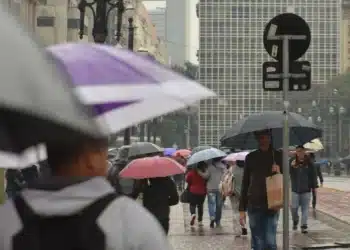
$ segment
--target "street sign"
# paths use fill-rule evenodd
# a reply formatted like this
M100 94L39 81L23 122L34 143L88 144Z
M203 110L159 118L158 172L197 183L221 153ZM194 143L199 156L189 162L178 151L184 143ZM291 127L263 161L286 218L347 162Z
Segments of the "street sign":
M288 91L308 91L311 87L311 66L310 62L306 61L296 61L289 64L289 84ZM281 65L279 62L263 62L263 89L266 91L283 91L283 73Z
M290 36L305 36L305 39L301 39L295 40L291 39L289 42L289 61L294 61L302 57L309 47L311 40L311 34L309 26L304 19L297 15L292 13L283 13L272 18L266 26L264 32L263 37L263 41L265 49L269 54L273 58L282 63L283 57L283 39L276 40L268 38L270 37L287 35Z

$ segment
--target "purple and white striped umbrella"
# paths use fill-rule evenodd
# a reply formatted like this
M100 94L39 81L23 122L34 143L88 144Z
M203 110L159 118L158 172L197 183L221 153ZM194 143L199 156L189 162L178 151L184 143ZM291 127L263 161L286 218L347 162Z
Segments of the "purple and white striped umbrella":
M99 115L97 119L107 124L111 132L116 132L130 126L141 122L185 107L196 103L202 99L215 96L215 93L199 84L146 57L128 50L105 45L95 44L78 43L76 44L63 44L51 46L48 49L57 61L59 66L68 73L76 89L78 95L86 105L94 105Z

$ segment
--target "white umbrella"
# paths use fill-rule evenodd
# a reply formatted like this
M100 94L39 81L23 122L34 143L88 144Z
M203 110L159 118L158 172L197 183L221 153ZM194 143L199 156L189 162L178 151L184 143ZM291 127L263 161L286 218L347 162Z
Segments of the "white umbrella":
M12 169L17 168L21 169L22 168L28 167L39 162L47 159L46 149L44 145L39 145L37 146L28 148L21 154L20 155L12 153L9 153L1 151L0 154L0 168L8 168Z
M312 141L307 143L303 145L304 147L304 148L315 151L316 152L324 149L324 147L321 141L318 138L313 140Z

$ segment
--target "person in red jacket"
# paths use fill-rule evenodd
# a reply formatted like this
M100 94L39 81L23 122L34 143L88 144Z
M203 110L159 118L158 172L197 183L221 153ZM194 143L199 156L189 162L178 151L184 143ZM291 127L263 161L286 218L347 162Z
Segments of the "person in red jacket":
M203 213L203 206L207 192L206 185L206 179L203 177L207 175L205 173L207 170L207 165L203 162L199 162L196 168L189 170L186 176L186 181L188 184L189 190L190 196L189 194L190 207L191 219L190 224L192 227L195 223L196 217L196 208L198 215L198 225L202 227Z

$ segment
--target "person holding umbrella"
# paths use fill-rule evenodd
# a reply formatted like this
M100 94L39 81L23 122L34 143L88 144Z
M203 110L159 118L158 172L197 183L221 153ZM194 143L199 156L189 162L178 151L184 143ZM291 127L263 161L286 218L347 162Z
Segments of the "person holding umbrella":
M293 230L297 229L299 223L299 219L298 210L301 206L301 232L305 234L307 231L308 226L307 223L308 217L309 207L311 196L311 191L317 189L317 179L316 172L313 161L306 155L305 150L303 146L298 146L296 149L296 158L292 160L290 165L291 187L292 192L291 195L291 206L293 225Z
M207 171L207 165L203 160L197 164L195 168L190 168L186 176L186 181L188 186L189 196L190 211L191 217L190 225L193 226L196 220L196 211L197 209L198 221L198 225L203 227L203 215L204 211L203 206L207 193L206 181L209 175Z
M247 155L245 159L245 164L242 183L240 200L239 205L240 219L240 223L242 226L246 224L246 213L248 210L249 222L252 236L251 240L252 250L258 250L265 249L276 250L277 246L276 239L279 211L269 210L267 202L266 177L270 176L274 173L281 173L282 157L281 152L272 148L271 141L271 135L270 130L256 131L254 134L259 146L258 150L252 152Z
M320 186L323 187L323 181L324 181L322 172L320 164L316 164L315 155L312 151L310 154L309 152L309 157L311 162L313 163L315 168L316 174L320 182ZM312 206L314 210L316 209L317 199L317 189L313 188L315 189L312 189ZM316 186L319 187L319 185Z

